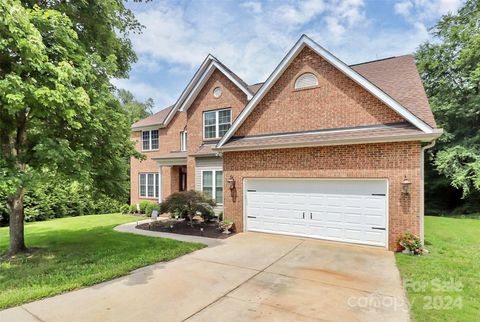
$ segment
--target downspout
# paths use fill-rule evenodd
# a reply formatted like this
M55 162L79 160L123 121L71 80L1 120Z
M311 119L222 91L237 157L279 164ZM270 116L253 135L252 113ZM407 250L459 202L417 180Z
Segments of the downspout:
M421 148L421 164L420 162L421 170L421 175L420 196L420 235L422 241L424 244L424 209L425 211L424 202L425 201L424 194L424 183L425 185L424 178L424 171L425 173L424 167L425 151L430 148L431 148L435 145L436 141L437 140L433 140L433 141L426 145Z

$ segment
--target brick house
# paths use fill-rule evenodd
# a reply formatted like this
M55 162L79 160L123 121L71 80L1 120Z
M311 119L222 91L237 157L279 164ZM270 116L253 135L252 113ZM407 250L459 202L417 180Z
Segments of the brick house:
M437 128L412 55L394 57L348 66L303 34L264 83L248 85L213 56L208 56L174 105L132 125L132 139L147 159L143 161L131 159L131 203L138 203L141 199L160 201L173 192L194 189L209 193L224 212L225 217L234 220L237 231L254 231L285 234L379 246L394 250L398 237L407 231L423 236L423 172L424 152L443 132Z

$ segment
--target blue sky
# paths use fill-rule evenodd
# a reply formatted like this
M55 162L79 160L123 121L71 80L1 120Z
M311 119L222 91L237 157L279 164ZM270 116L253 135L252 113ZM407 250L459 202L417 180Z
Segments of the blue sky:
M462 4L462 0L321 0L285 1L274 0L260 1L253 0L221 1L161 1L156 0L146 3L130 3L129 5L145 28L142 34L130 36L139 61L133 65L129 79L113 80L116 86L131 91L136 98L143 101L150 97L154 99L156 111L173 104L208 53L213 54L249 84L264 81L303 32L348 64L411 53L422 43L431 38L428 31L443 14L457 10Z

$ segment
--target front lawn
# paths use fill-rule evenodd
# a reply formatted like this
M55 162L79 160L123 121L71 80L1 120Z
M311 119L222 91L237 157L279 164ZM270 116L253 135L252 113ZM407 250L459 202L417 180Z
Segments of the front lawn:
M472 219L461 219L441 217L425 217L425 233L426 247L430 252L427 256L415 257L400 254L396 254L396 260L406 287L411 308L412 316L417 322L422 321L477 321L480 316L480 259L480 220Z
M170 260L203 247L203 245L183 242L168 239L149 237L125 233L116 232L112 228L120 224L135 221L139 218L131 216L114 214L73 217L26 224L25 230L27 247L34 249L30 256L21 256L8 260L1 258L0 267L0 309L5 308L82 287L94 284L124 275L137 268L157 262ZM0 231L0 255L6 252L8 244L8 227L2 227Z

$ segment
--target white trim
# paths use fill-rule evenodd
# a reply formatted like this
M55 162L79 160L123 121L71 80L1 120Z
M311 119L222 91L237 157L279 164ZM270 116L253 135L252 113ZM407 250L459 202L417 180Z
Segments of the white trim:
M425 207L424 202L425 202L424 193L424 186L425 182L424 177L425 173L424 169L425 151L430 148L431 148L435 145L436 141L434 140L428 144L424 146L421 148L420 165L420 173L421 171L420 180L421 178L420 187L420 237L424 245L425 240L424 239L424 229L425 225L424 222L425 216L424 211Z
M159 189L158 198L160 204L163 200L163 186L162 188L163 181L162 172L163 168L160 164L159 169L159 183L158 185Z
M211 63L203 74L201 78L196 83L194 88L190 92L185 101L180 105L179 110L183 112L187 111L190 106L196 98L203 87L209 78L217 68L220 71L240 89L247 95L247 100L249 100L253 97L249 90L240 83L227 71L219 64L215 61L212 61Z
M333 238L317 238L309 235L297 234L288 234L288 235L305 237L315 239L328 240L356 244L382 247L388 250L389 244L389 182L389 178L363 178L359 177L335 178L317 178L311 177L307 178L297 177L257 177L253 178L249 177L243 177L243 223L244 231L248 231L247 222L247 189L247 181L257 181L268 180L272 181L277 180L294 180L303 181L307 180L312 181L383 181L386 183L385 198L386 203L385 230L385 244L369 243L361 243L357 241L344 240ZM274 234L287 235L284 233L276 233L271 231L253 230L255 231Z
M229 112L230 110L230 122L229 124L231 128L232 122L232 109L230 108L222 108L224 109L211 110L203 111L202 114L202 136L204 141L207 140L213 140L221 138L219 135L219 126L221 125L225 125L228 123L224 123L220 124L219 121L219 112L228 110ZM207 113L215 113L216 119L214 126L215 124L215 137L210 138L206 138L205 135L205 114ZM210 125L208 126L212 126L214 125Z
M222 172L222 176L224 180L224 175L223 170L213 169L203 169L199 171L201 172L200 180L200 188L202 193L203 191L203 184L204 172L212 172L212 199L216 202L215 197L216 199L216 173L218 172ZM222 192L223 198L222 203L218 203L216 204L222 206L224 205L225 191L224 186L224 182L222 188Z
M300 143L297 142L293 143L274 143L266 145L229 147L214 148L214 150L221 152L236 151L263 150L285 148L313 147L320 146L330 146L347 145L364 144L377 143L398 142L417 141L428 142L437 138L441 135L442 131L436 131L431 134L414 134L408 135L388 136L388 135L369 138L347 139L320 140Z
M162 182L161 181L161 175L157 172L139 172L138 175L138 197L144 199L158 199L160 196L161 189L157 180L155 174L159 174L159 176L158 181ZM153 175L153 196L148 196L149 189L148 188L148 175L151 175L149 174ZM141 178L140 180L141 175L145 175L145 194L143 197L141 194ZM158 190L160 191L157 191L157 183L158 185ZM158 196L155 195L158 193Z
M161 166L166 166L183 165L187 165L187 158L185 157L179 157L177 158L168 158L164 159L152 158L154 160Z
M218 61L215 57L209 54L200 66L189 83L180 96L161 125L161 127L166 127L172 119L176 112L179 110L183 111L187 109L191 103L191 98L196 96L214 70L214 67L218 69L247 95L247 99L250 100L253 96L249 89L242 84L227 71ZM194 96L191 92L195 92Z
M141 151L155 151L159 150L160 146L160 132L158 128L154 128L156 129L146 130L142 130L140 134L140 139ZM157 142L158 140L158 147L154 149L152 147L152 133L153 131L157 131L158 133ZM144 149L144 144L143 146L144 141L143 134L144 132L148 132L149 133L149 137L148 144L149 148L148 149Z
M220 147L226 143L250 114L255 107L261 100L305 46L310 48L351 79L364 88L411 123L421 130L426 133L432 133L433 129L423 121L409 111L407 109L355 71L336 57L305 35L302 35L295 45L291 49L249 102L236 119L232 126L218 144L217 147Z
M294 89L297 90L310 88L316 86L318 86L319 82L318 83L318 78L314 73L310 72L304 72L296 78L294 85ZM314 80L314 83L312 84L303 85L299 84L300 81L306 77L310 77L310 79Z

